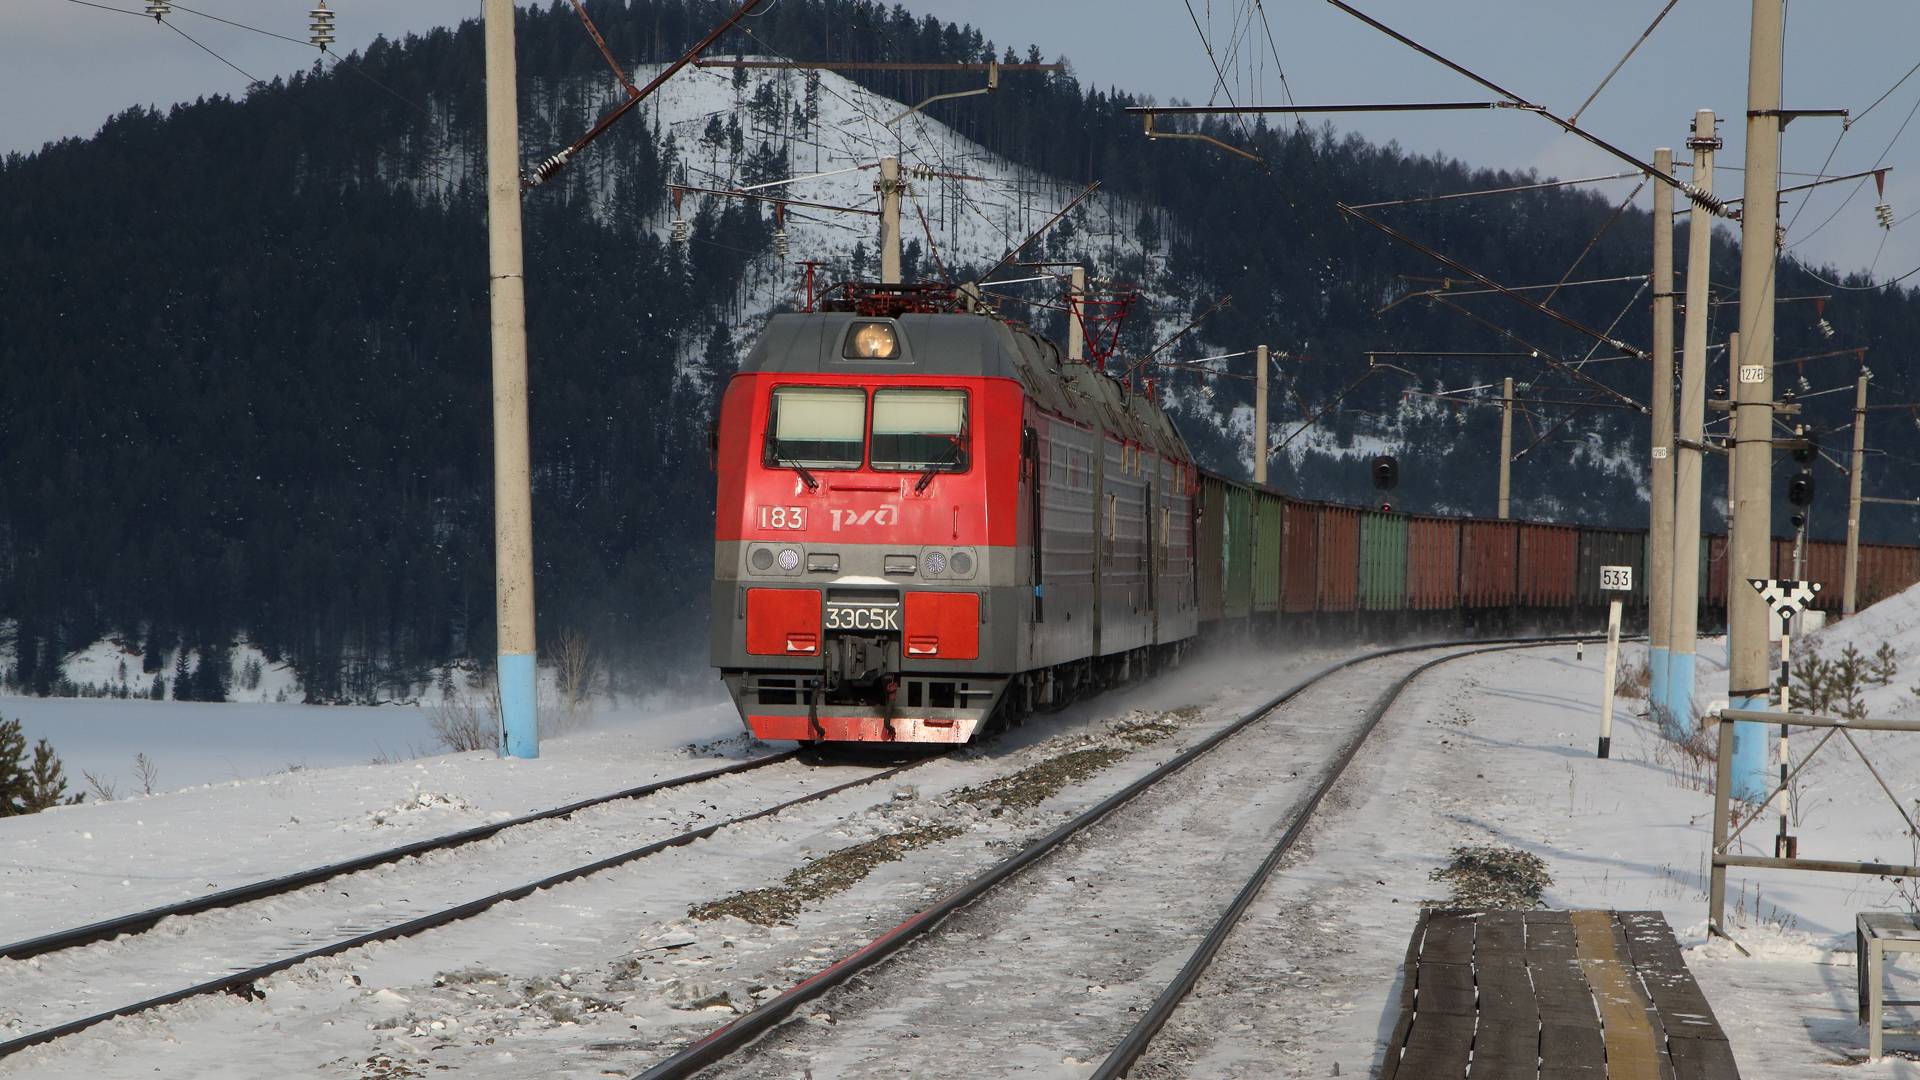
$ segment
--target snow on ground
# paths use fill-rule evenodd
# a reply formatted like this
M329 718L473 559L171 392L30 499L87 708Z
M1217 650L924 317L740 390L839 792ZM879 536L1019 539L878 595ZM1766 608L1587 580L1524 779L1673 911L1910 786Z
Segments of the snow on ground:
M1920 686L1920 587L1915 587L1862 609L1854 618L1829 624L1826 628L1794 642L1795 655L1808 645L1828 661L1838 660L1849 644L1865 657L1872 657L1884 643L1890 646L1895 654L1906 659L1906 669L1887 686L1868 689L1861 696L1874 717L1909 717L1920 712L1920 696L1914 689ZM1839 588L1838 583L1829 583L1827 589Z
M428 744L427 709L222 705L22 698L7 705L23 717L28 734L49 733L75 779L91 759L119 781L122 798L0 820L0 942L152 906L709 767L749 752L735 711L724 700L605 713L576 734L545 740L538 760L501 760L491 750L411 758L408 747ZM131 794L128 766L142 749L156 762L161 787L198 776L200 786L148 796ZM255 778L232 779L240 764L254 770ZM376 753L397 760L367 764Z
M923 904L927 896L1001 857L1008 845L1104 795L1173 751L1173 741L1149 747L1086 784L1069 788L1031 812L968 815L970 834L885 867L850 892L803 914L793 927L761 928L734 920L690 922L688 906L744 888L767 887L803 860L863 839L928 809L940 794L1024 767L1038 757L1102 734L1131 711L1209 704L1188 737L1198 736L1326 662L1325 651L1293 650L1284 658L1227 656L1194 663L1143 686L1116 692L1026 725L986 750L935 760L914 773L899 798L864 788L793 813L722 831L715 838L501 907L455 926L317 962L262 982L265 1001L205 997L134 1020L118 1022L0 1063L3 1076L261 1075L317 1068L381 1076L370 1063L383 1054L415 1064L422 1055L476 1076L597 1075L610 1065L628 1075L660 1055L662 1043L700 1033L716 1021L695 1004L720 988L746 1003L758 987L790 982ZM274 835L296 837L309 853L333 845L342 826L364 837L371 807L405 805L425 762L343 770L345 803L330 820L280 817L278 804L243 786L192 793L236 818L262 817ZM549 803L572 794L538 782L528 769L563 764L558 751L534 764L462 759L470 787L453 787L475 810L504 802L503 791ZM44 816L89 831L124 864L141 861L144 838L131 824L107 834L91 827L120 807L80 807ZM191 875L232 857L204 846L186 846L157 870L191 890ZM308 863L248 839L232 843L269 870ZM0 822L0 859L10 864L36 852L18 836L16 820ZM84 915L41 906L33 932L71 923ZM615 755L604 745L597 754L573 757L555 779ZM139 829L172 823L156 815Z
M1824 1075L1912 1077L1911 1060L1856 1067L1866 1036L1854 1019L1852 932L1855 911L1911 908L1893 882L1848 876L1770 871L1729 874L1728 915L1733 934L1753 956L1706 939L1707 865L1711 828L1710 765L1695 765L1631 710L1616 716L1612 760L1596 759L1601 650L1558 646L1459 661L1416 682L1354 764L1296 855L1257 902L1222 959L1169 1027L1142 1076L1296 1076L1361 1075L1378 1060L1395 1016L1398 972L1419 904L1446 900L1444 884L1430 879L1456 845L1504 843L1541 855L1554 879L1547 906L1662 910L1727 1033L1746 1080L1797 1080ZM1829 745L1804 792L1805 818L1795 829L1804 857L1912 862L1913 849L1898 815L1858 761ZM1920 739L1858 735L1903 801L1920 794ZM1724 641L1702 641L1701 696L1725 697ZM1769 812L1743 838L1743 851L1770 854L1775 819ZM1920 997L1920 971L1910 971L1895 996ZM1644 647L1629 647L1628 661L1643 661Z
M923 765L897 797L840 797L513 904L420 938L363 949L264 981L266 1000L201 999L0 1062L0 1076L262 1075L292 1070L380 1076L383 1059L477 1076L626 1074L864 941L952 884L1324 661L1330 653L1286 647L1208 660L1018 729L1001 746ZM1393 1021L1399 967L1419 904L1446 896L1431 876L1457 844L1507 843L1540 855L1553 876L1550 906L1663 910L1751 1080L1916 1076L1911 1058L1860 1066L1865 1032L1855 1023L1851 931L1855 911L1909 907L1892 881L1777 871L1730 874L1729 920L1748 956L1705 937L1709 772L1652 731L1629 700L1616 715L1613 760L1595 759L1601 651L1564 645L1460 660L1422 677L1389 715L1195 994L1164 1034L1141 1076L1366 1076ZM302 772L0 822L0 938L8 940L662 776L692 771L749 750L739 738L689 753L688 744L739 730L721 704L550 741L539 762L501 762L484 753ZM800 862L938 814L953 791L1096 737L1129 713L1205 705L1188 727L1032 809L999 817L966 814L962 836L915 852L780 927L686 919L689 904L775 883ZM1795 831L1807 857L1912 861L1914 844L1869 773L1836 741L1810 770ZM1920 738L1855 734L1904 803L1920 797ZM1038 999L1087 1002L1104 983L1079 963L1065 977L1025 958L1013 962ZM1257 784L1205 784L1195 774L1191 827L1241 814ZM1209 889L1247 874L1265 851L1241 850L1234 844L1195 844L1209 856L1187 877ZM1863 614L1849 630L1866 644L1911 632L1912 613L1898 604ZM1106 863L1079 849L1029 872L1044 908L1074 869ZM1724 643L1702 642L1701 699L1725 697ZM1090 1063L1023 1052L1039 1075L1083 1076ZM952 980L956 1001L1013 972L982 969ZM1744 838L1748 852L1770 850L1771 813ZM1308 737L1295 757L1317 767L1331 741ZM692 804L665 815L650 830L699 821ZM1894 995L1920 998L1920 972L1907 973ZM722 990L731 1006L699 1007ZM1920 1041L1889 1041L1920 1056Z

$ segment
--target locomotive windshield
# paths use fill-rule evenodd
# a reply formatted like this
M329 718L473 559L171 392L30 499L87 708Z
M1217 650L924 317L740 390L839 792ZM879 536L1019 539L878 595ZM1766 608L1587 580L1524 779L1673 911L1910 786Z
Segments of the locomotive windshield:
M874 392L871 456L873 469L892 471L961 471L966 468L967 396L963 390L881 389Z
M858 469L864 458L866 393L858 388L788 386L774 389L766 453L767 464L819 469Z

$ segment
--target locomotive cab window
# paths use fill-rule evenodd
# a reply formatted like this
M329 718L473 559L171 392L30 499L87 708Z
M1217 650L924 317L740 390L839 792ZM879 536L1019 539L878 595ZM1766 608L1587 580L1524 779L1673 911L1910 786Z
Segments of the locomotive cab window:
M875 470L898 471L958 472L968 469L968 414L965 390L881 389L874 392L871 449L871 464Z
M810 469L858 469L863 462L866 418L866 393L857 388L785 386L774 388L763 459L769 467L798 466Z

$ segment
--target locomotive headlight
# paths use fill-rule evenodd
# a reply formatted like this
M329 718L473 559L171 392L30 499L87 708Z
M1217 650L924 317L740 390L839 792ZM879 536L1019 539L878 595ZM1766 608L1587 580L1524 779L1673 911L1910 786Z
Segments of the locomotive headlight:
M774 564L775 558L774 552L767 548L754 548L749 555L749 565L754 571L763 572L771 570Z
M944 553L937 551L930 551L924 556L923 563L926 573L930 576L939 576L945 572L947 567L947 559Z
M950 568L955 575L961 577L970 577L974 570L974 557L970 552L963 550L953 552L950 561Z
M844 357L858 359L893 359L899 355L899 344L892 324L875 322L859 324L848 337L843 353Z
M782 570L789 572L793 572L799 567L801 559L799 552L792 548L782 548L778 555L778 563Z

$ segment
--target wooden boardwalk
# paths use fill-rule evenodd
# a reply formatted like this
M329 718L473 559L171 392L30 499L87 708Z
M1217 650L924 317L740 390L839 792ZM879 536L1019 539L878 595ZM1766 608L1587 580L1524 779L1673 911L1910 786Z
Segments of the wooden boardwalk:
M1381 1074L1382 1080L1735 1080L1739 1075L1728 1042L1685 964L1665 919L1656 912L1435 910L1422 912L1407 954L1400 1013Z

